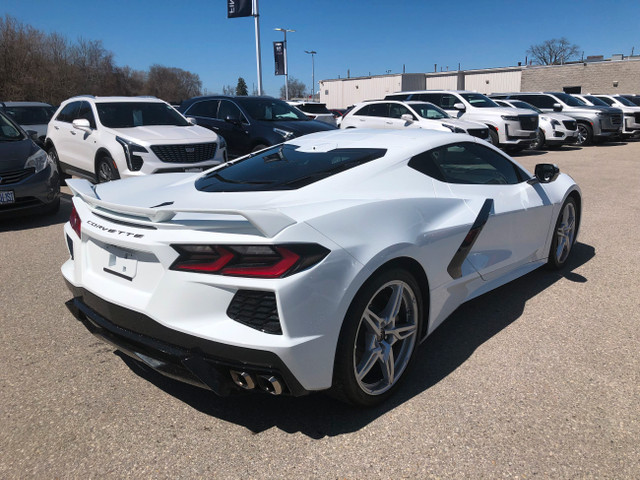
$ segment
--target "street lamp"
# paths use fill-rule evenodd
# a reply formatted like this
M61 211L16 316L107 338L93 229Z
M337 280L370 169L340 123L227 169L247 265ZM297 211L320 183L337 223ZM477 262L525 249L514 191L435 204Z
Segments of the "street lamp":
M274 31L282 31L284 35L284 49L285 71L285 100L289 101L288 84L288 72L287 49L287 43L286 36L287 32L295 32L295 30L282 28L275 28Z
M312 50L313 51L309 51L305 50L305 54L310 54L312 57L312 101L315 101L315 74L314 69L315 71L314 64L314 57L317 52Z

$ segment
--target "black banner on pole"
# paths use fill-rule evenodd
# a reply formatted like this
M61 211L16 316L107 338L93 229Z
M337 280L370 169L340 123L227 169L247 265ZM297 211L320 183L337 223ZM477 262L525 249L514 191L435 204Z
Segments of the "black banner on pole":
M252 16L253 14L253 9L252 0L227 0L228 11L227 14L228 18L232 18Z
M275 75L278 76L285 75L284 46L284 42L273 42L274 49L275 71Z

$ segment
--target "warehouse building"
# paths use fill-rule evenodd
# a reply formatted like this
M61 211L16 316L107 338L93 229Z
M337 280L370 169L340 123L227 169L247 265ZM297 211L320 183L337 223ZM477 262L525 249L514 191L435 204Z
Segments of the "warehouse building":
M327 108L343 108L365 100L380 99L389 94L401 91L446 89L451 90L469 90L487 94L492 93L526 91L564 91L568 93L603 93L640 94L640 56L628 57L615 55L610 59L599 57L589 57L584 61L570 63L563 65L537 66L521 66L476 70L425 73L397 74L324 80L319 82L320 101L327 104Z

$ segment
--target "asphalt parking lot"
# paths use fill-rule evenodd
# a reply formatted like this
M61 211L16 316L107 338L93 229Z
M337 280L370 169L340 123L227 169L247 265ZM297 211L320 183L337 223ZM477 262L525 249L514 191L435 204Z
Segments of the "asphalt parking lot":
M0 478L447 478L638 478L640 470L640 255L640 141L518 155L517 160L532 172L536 162L554 163L577 180L583 191L584 207L581 230L568 268L557 274L541 269L462 306L422 346L414 369L393 402L371 410L354 410L323 395L293 398L250 395L221 400L210 393L145 371L94 337L69 313L64 303L71 298L58 269L68 256L61 229L71 210L67 187L60 213L52 218L43 217L0 223Z

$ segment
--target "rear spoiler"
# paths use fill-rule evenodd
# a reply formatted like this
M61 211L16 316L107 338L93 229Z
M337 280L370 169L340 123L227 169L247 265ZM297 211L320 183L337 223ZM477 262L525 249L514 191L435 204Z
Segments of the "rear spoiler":
M171 221L178 213L190 213L239 216L245 219L264 236L273 237L281 231L297 222L288 216L275 210L242 210L222 209L218 210L210 209L177 209L166 206L156 208L128 206L101 200L95 190L96 186L84 179L68 179L66 182L74 196L81 198L92 210L98 210L108 213L122 214L128 217L137 217L145 223L149 222L157 224Z

